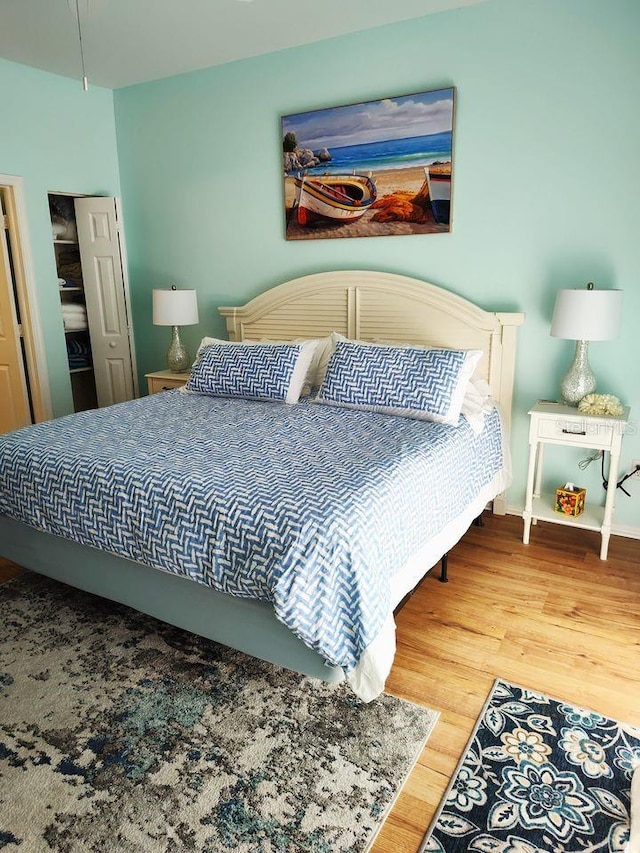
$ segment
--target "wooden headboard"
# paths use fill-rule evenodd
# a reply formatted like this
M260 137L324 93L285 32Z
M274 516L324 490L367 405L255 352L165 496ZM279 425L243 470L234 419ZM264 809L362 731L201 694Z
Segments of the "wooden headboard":
M489 383L493 397L500 403L507 431L510 426L514 376L517 328L525 320L522 313L489 312L448 291L421 280L385 272L349 270L317 273L292 280L272 288L240 307L222 307L217 310L225 317L230 340L288 340L305 337L322 337L336 330L352 340L409 343L445 347L482 350L484 354L474 374ZM494 512L504 512L504 503L494 502Z

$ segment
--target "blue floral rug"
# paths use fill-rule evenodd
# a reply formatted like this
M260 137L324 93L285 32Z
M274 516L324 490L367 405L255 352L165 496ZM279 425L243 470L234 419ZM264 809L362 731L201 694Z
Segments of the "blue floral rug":
M289 672L171 627L129 609L35 575L26 574L0 587L0 850L8 852L125 853L360 853L370 845L437 720L437 713L386 695L365 706L343 685L329 685Z
M640 730L528 689L497 680L419 853L543 853L622 853L629 836L630 787L633 769L640 765Z

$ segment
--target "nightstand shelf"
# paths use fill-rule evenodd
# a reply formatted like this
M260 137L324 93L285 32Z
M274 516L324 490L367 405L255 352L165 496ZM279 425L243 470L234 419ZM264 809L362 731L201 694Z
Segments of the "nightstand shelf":
M629 417L629 408L625 408L619 417L587 415L568 405L540 401L530 411L529 462L525 501L523 543L529 544L531 525L540 520L562 525L597 531L601 534L600 558L606 561L615 505L615 496L622 439ZM578 517L566 516L555 511L555 493L541 493L544 448L545 444L550 444L576 448L600 450L604 453L610 453L609 480L611 487L606 491L605 506L594 506L590 500Z
M148 385L148 391L149 395L164 391L182 387L188 382L190 372L180 373L176 373L169 370L165 370L147 374L145 375Z
M555 493L548 492L532 499L532 517L537 520L546 521L570 527L576 527L601 532L604 516L604 507L587 505L582 513L577 517L565 516L555 511Z

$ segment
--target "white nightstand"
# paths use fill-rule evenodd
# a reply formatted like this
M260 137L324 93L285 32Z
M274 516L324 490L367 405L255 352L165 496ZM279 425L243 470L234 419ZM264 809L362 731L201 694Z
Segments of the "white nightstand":
M175 373L169 370L164 370L144 375L148 383L148 393L151 395L159 392L181 387L185 385L189 378L189 372L183 373Z
M523 544L529 544L531 524L540 520L597 531L601 533L601 545L600 558L606 561L614 510L620 453L623 435L629 419L629 408L625 407L622 415L618 417L587 415L570 406L555 403L539 402L530 410L529 463L525 502ZM588 495L585 509L582 514L575 518L554 512L555 493L541 494L541 486L544 450L544 444L562 445L577 448L601 450L610 454L608 480L609 484L604 507L594 506Z

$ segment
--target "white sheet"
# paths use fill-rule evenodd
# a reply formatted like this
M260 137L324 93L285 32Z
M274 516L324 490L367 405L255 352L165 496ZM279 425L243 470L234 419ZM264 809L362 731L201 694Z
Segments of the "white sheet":
M440 534L435 537L408 560L404 567L394 576L392 586L392 607L394 608L440 560L462 537L474 519L480 515L488 502L509 486L511 481L510 463L492 479L492 480L458 517L451 521ZM396 647L396 628L394 616L390 614L381 631L365 651L355 669L347 679L354 692L365 702L373 700L382 692L393 663Z

